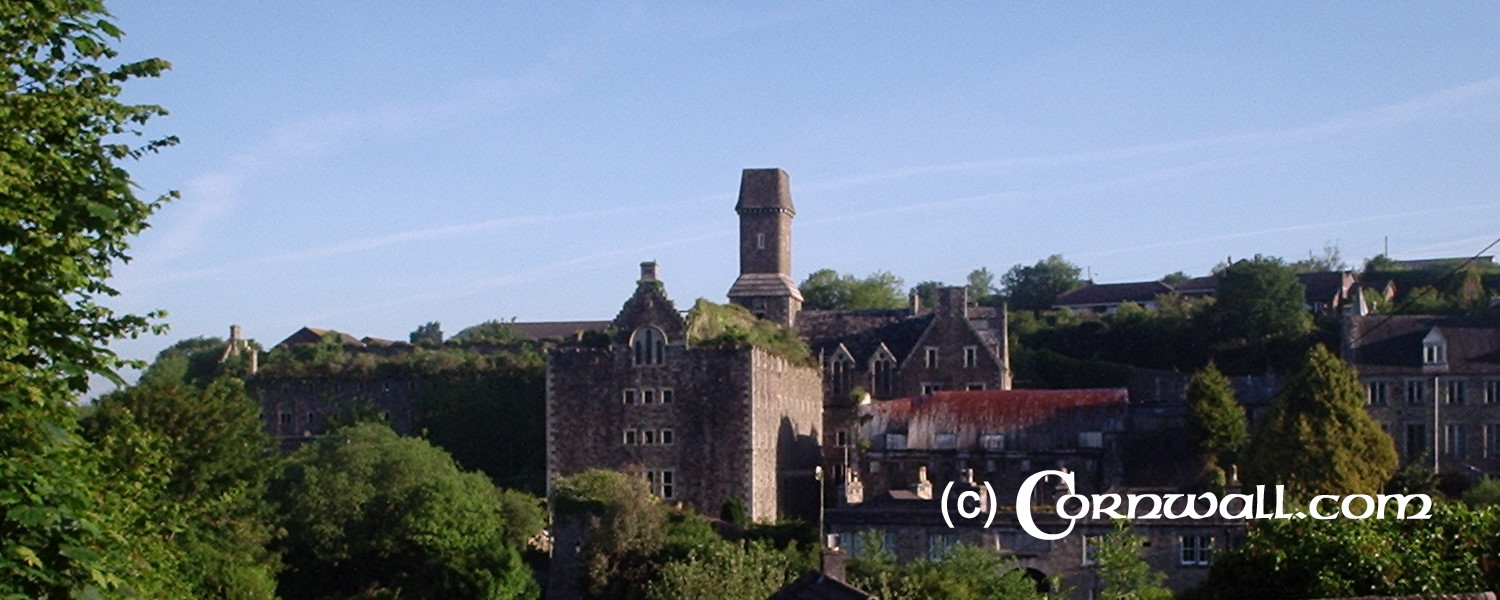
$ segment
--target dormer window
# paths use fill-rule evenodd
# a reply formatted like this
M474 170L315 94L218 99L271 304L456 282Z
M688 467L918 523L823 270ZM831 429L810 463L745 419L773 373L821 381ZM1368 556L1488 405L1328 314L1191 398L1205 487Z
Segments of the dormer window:
M1447 365L1446 341L1444 337L1438 329L1434 328L1422 341L1423 352L1422 357L1424 366L1437 365Z
M634 332L631 339L631 345L633 353L634 365L658 365L664 363L665 349L665 336L660 330L653 327L641 327Z

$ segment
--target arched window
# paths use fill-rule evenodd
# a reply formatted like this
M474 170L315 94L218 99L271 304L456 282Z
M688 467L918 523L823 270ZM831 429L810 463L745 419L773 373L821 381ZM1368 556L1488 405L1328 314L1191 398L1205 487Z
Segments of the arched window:
M664 363L665 349L665 336L658 328L648 326L637 329L632 335L631 342L634 365L658 365Z
M851 357L841 349L829 360L827 369L831 392L833 397L842 400L851 392L851 385L855 363Z
M896 394L895 375L897 364L893 357L882 350L875 358L873 362L874 385L875 391L874 396L878 398L890 398Z

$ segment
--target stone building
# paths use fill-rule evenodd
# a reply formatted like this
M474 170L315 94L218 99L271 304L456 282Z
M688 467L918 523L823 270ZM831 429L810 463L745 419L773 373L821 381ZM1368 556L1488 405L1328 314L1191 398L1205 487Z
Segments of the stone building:
M547 373L547 456L549 480L596 467L640 473L662 499L683 503L706 515L718 515L727 501L739 500L753 520L768 521L786 517L815 517L817 490L814 473L819 461L818 435L821 430L821 389L818 371L755 347L697 347L689 342L687 323L664 292L654 263L644 263L637 289L611 324L612 336L606 346L575 345L558 348L549 355Z
M1469 316L1428 316L1414 315L1350 316L1345 321L1343 358L1357 369L1366 393L1367 410L1391 436L1403 463L1423 458L1425 466L1474 478L1480 475L1500 475L1500 314Z

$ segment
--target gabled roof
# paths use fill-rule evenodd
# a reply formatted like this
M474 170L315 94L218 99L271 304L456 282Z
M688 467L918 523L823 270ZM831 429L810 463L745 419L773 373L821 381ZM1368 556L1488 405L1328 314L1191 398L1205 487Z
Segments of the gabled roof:
M1487 374L1500 373L1500 317L1492 315L1463 316L1396 315L1352 317L1350 335L1351 345L1348 357L1362 375L1417 375L1422 373L1422 342L1436 331L1446 342L1447 372L1458 374Z
M913 315L907 310L893 309L889 310L803 310L798 315L796 321L799 336L806 340L814 354L832 354L841 343L858 365L865 365L883 344L899 362L910 354L914 346L933 319L931 314Z
M317 343L328 333L336 333L343 346L362 347L366 344L349 334L328 329L311 327L303 327L278 343L275 347L291 346Z
M1159 281L1101 284L1091 284L1060 294L1053 305L1058 307L1077 306L1119 305L1129 301L1139 304L1155 301L1156 296L1172 292L1173 288Z
M1211 296L1217 294L1218 284L1218 279L1214 276L1204 276L1202 277L1197 277L1183 281L1172 287L1176 292L1184 296Z
M1347 290L1346 285L1355 283L1352 274L1346 271L1331 271L1327 272L1301 273L1297 277L1306 289L1305 298L1309 303L1318 302L1326 302L1342 296Z
M766 600L878 600L878 597L863 591L835 578L819 572L809 572L784 586L770 596Z

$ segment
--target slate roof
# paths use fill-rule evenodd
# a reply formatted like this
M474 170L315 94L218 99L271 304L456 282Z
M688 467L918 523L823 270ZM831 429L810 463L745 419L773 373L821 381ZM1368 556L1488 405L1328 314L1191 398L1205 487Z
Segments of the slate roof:
M1447 373L1500 374L1500 317L1493 315L1461 316L1390 315L1353 317L1350 326L1351 351L1348 357L1362 375L1409 375L1422 373L1422 341L1435 327L1447 342Z
M511 323L512 329L516 332L531 339L566 339L585 331L603 331L610 325L610 321L555 321L553 322L519 322Z
M912 350L933 319L933 314L913 315L906 309L885 310L803 310L798 315L796 321L799 336L808 343L815 355L821 353L830 354L842 343L848 350L857 364L865 364L883 343L891 351L898 362L904 359Z
M1344 284L1346 275L1352 277L1346 271L1333 271L1329 272L1302 273L1297 275L1298 280L1306 287L1305 299L1310 303L1319 302L1328 302L1342 295L1345 291Z
M1104 284L1090 284L1061 294L1055 299L1054 307L1079 306L1119 305L1129 301L1139 304L1154 301L1158 295L1172 292L1173 288L1159 281Z
M835 578L827 576L819 572L809 572L787 584L767 598L767 600L878 600L878 597L863 591Z
M1218 279L1214 276L1205 276L1193 278L1179 283L1173 288L1176 292L1184 296L1212 296L1217 293L1218 285Z

